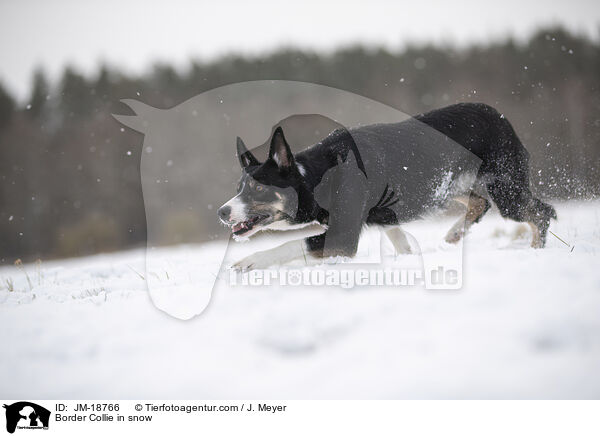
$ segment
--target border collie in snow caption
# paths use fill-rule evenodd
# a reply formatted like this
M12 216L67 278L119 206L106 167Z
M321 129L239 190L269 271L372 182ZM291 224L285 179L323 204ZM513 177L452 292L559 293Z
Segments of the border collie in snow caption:
M448 243L458 243L470 226L479 221L494 201L503 217L530 224L532 231L532 248L543 248L551 217L556 219L556 212L552 206L534 197L529 187L529 155L508 120L492 107L484 104L462 103L435 110L398 123L377 124L348 129L337 129L320 142L294 155L280 126L272 134L268 158L262 163L247 148L241 139L237 139L237 155L243 171L238 187L238 194L219 208L218 215L221 222L230 227L235 239L246 239L261 230L283 230L294 229L317 223L323 227L323 233L251 255L234 264L233 268L241 270L260 269L298 259L316 260L331 256L353 257L356 253L361 231L366 224L382 226L398 253L410 253L410 245L399 225L419 218L453 200L464 202L467 207L466 215L451 228L445 238Z

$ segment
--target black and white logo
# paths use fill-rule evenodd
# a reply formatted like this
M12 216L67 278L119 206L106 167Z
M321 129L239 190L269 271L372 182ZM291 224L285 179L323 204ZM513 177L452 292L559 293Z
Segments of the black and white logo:
M21 401L8 405L2 405L6 410L6 430L10 433L14 433L16 429L48 429L49 421L51 412L45 408L34 403L25 401Z

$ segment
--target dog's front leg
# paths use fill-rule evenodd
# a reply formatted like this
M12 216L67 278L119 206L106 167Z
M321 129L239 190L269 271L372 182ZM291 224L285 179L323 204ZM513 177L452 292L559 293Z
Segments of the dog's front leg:
M255 269L265 269L271 266L280 265L299 259L305 259L307 264L313 264L320 260L312 255L310 249L307 245L306 239L290 241L279 246L268 250L260 251L246 257L232 265L232 268L239 271L247 271Z

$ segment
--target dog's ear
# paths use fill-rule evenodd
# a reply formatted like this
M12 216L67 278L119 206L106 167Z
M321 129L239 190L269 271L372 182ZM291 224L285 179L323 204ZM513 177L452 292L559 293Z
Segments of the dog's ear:
M237 155L242 169L246 169L247 167L260 165L260 163L253 154L249 151L240 137L237 137Z
M277 164L280 169L290 169L294 164L294 158L290 148L284 136L282 128L279 125L275 130L271 139L269 155L269 159L273 160Z

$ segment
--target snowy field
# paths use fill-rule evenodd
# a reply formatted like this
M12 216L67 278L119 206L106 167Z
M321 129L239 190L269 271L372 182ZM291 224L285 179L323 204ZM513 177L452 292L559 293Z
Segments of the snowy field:
M600 202L557 204L559 219L550 229L572 246L568 247L550 234L545 250L529 249L529 227L504 220L492 212L473 228L464 245L464 284L460 291L434 291L416 287L386 288L257 288L225 286L228 271L221 272L209 306L203 314L188 321L176 319L155 308L148 295L143 250L0 268L0 397L25 399L192 398L218 399L225 398L407 398L472 398L600 398ZM408 231L428 235L434 248L452 222L431 221L407 226ZM194 249L211 258L211 247ZM172 248L173 258L185 248ZM405 256L407 264L416 256Z

